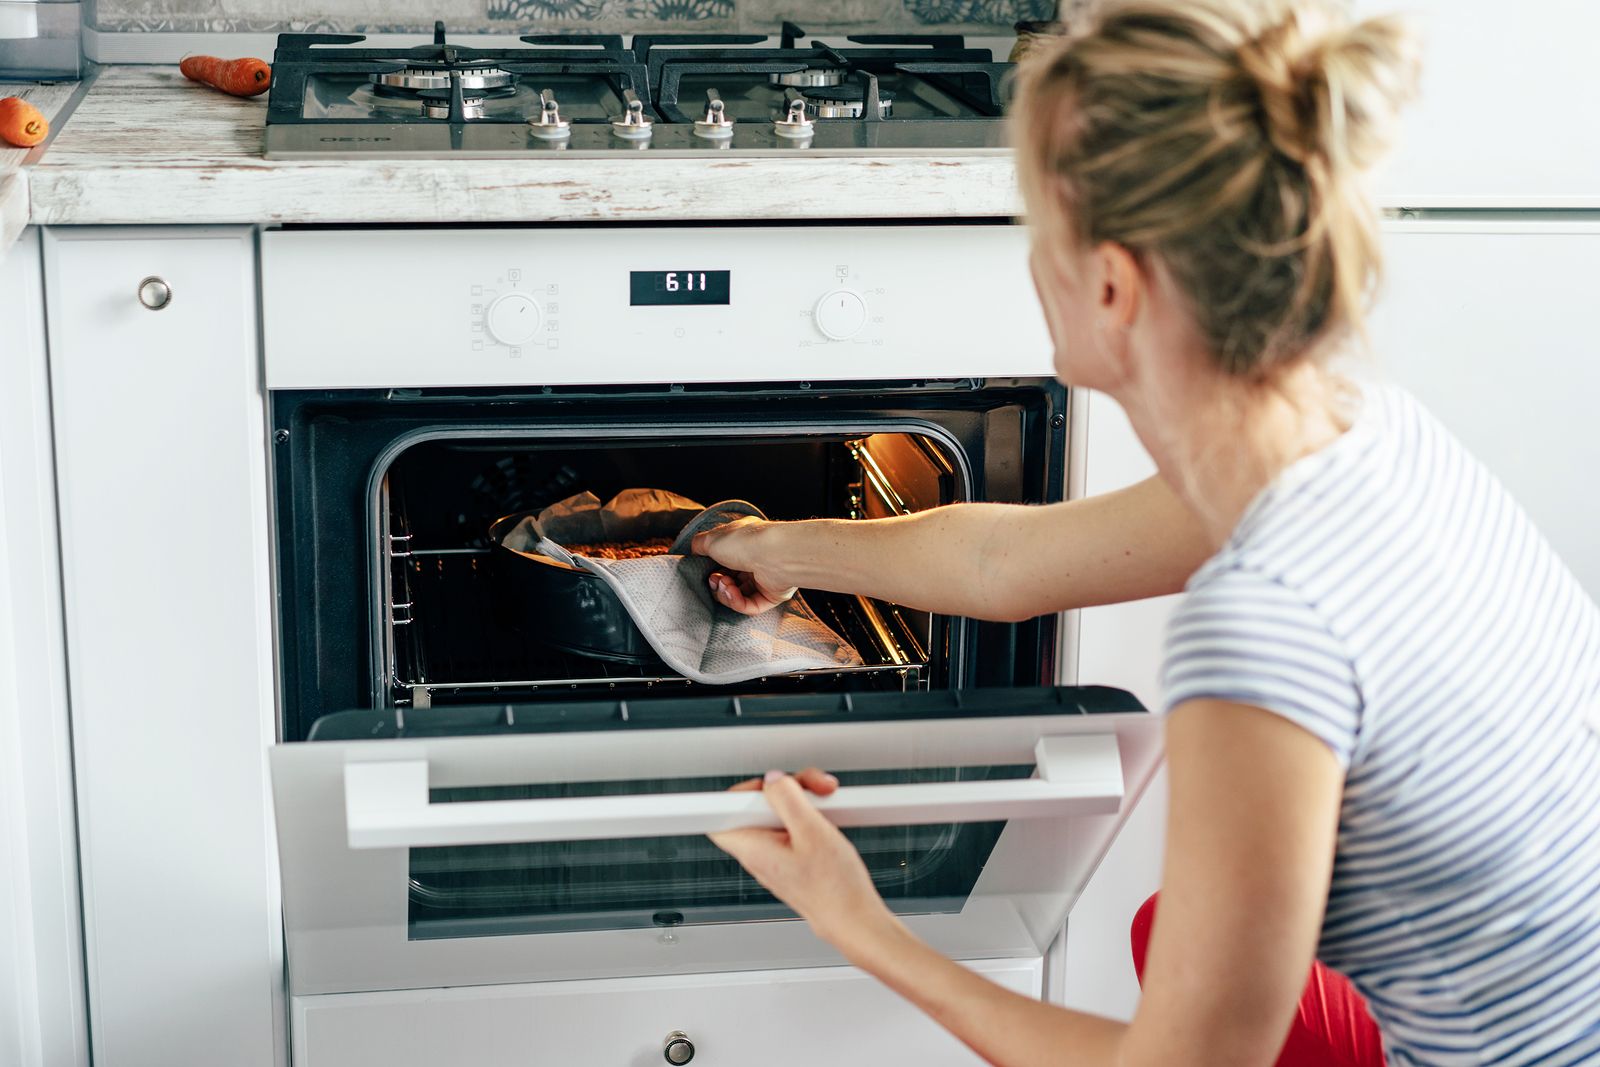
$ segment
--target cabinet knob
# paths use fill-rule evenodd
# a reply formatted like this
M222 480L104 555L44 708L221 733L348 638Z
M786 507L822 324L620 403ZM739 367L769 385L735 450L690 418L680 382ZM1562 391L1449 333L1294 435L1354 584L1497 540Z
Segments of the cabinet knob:
M666 1062L677 1067L690 1063L695 1054L695 1047L683 1031L672 1031L666 1038L664 1048L664 1058Z
M137 292L139 301L147 310L158 311L168 307L172 299L172 290L166 281L158 277L152 276L144 279L139 285Z

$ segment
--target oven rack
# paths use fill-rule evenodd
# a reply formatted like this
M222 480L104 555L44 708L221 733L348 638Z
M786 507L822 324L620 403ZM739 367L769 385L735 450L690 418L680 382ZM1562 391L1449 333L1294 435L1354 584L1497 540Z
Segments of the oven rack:
M438 703L502 702L560 693L586 692L616 694L664 689L717 691L666 671L661 664L641 665L607 661L559 650L520 633L498 612L489 561L493 549L411 549L407 534L390 538L391 601L388 607L388 701L395 705L422 708ZM748 691L817 690L854 687L906 690L927 690L933 682L928 643L898 609L862 597L808 592L807 601L818 615L857 648L865 662L861 666L823 668L764 678L738 688Z
M553 692L584 692L613 694L630 690L679 690L716 693L723 687L705 686L678 675L641 673L629 674L620 672L613 674L598 673L593 677L555 677L535 679L470 682L393 682L399 695L392 701L396 706L426 709L438 701L451 704L472 702L513 703ZM824 668L762 678L731 688L746 692L770 692L786 690L818 691L843 685L854 675L890 680L899 691L928 690L925 666L870 665L850 668ZM590 661L587 668L621 666Z

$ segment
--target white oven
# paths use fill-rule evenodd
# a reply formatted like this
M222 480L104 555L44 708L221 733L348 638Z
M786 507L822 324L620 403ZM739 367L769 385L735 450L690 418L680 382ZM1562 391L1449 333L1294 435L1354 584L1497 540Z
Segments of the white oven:
M807 594L813 610L859 650L860 662L713 688L688 683L654 662L598 659L533 639L511 621L486 532L497 517L583 490L665 487L703 502L744 497L777 518L890 516L969 499L1042 504L1065 496L1076 405L1055 381L1018 227L913 222L902 225L303 228L52 233L44 248L52 309L52 375L62 492L63 583L78 611L69 622L88 952L98 1053L141 1067L170 1060L159 1033L188 1033L194 1049L237 1048L240 1064L680 1063L972 1063L969 1051L848 966L707 841L705 831L769 818L758 796L726 794L729 783L774 767L827 766L845 785L825 806L855 840L889 905L938 949L1022 993L1042 995L1044 956L1159 759L1156 725L1131 697L1078 678L1067 620L983 623L845 595ZM118 552L104 552L96 517L116 515ZM203 536L170 537L173 517L193 514ZM155 308L137 284L148 275L167 289Z
M271 752L290 988L303 1027L349 996L576 981L796 972L843 962L703 835L772 819L759 795L725 793L727 785L773 767L826 766L844 782L823 807L855 840L884 896L918 934L957 960L1036 962L1046 951L1159 755L1156 727L1134 698L1117 690L1064 687L1057 619L1005 625L934 616L856 597L816 595L817 611L861 648L862 665L706 689L648 664L613 662L546 648L512 632L485 527L497 515L584 488L605 496L640 483L706 499L748 498L778 517L895 515L962 500L1050 501L1064 493L1067 411L1027 276L1023 233L1009 226L912 226L273 231L263 235L264 338L274 444L284 738ZM437 264L425 295L397 291L386 264Z

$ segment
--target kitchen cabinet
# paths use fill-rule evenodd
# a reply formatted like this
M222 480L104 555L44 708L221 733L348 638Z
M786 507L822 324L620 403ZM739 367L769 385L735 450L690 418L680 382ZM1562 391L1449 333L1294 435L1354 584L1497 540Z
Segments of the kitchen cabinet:
M79 819L87 985L95 1061L117 1067L171 1067L176 1064L268 1067L283 1046L280 940L268 828L265 755L274 733L267 529L267 462L258 352L253 230L70 229L49 231L44 244L68 661Z
M1600 396L1600 331L1594 316L1594 281L1600 277L1600 213L1559 218L1542 215L1434 215L1393 221L1386 226L1387 282L1370 325L1378 372L1413 391L1508 488L1590 593L1600 598L1600 497L1591 490L1600 461L1600 437L1592 432L1595 396Z
M1600 207L1600 124L1594 120L1594 102L1600 98L1600 79L1587 44L1600 36L1600 6L1585 0L1525 0L1514 5L1495 0L1359 0L1353 5L1360 16L1400 11L1412 18L1422 35L1424 63L1419 98L1404 112L1402 137L1394 157L1377 177L1375 189L1386 204L1414 207Z
M1140 904L1159 888L1166 819L1166 776L1163 768L1147 788L1069 917L1064 973L1051 999L1066 1006L1125 1020L1131 1018L1138 1003L1139 989L1129 946L1129 926ZM1128 604L1102 606L1079 611L1078 680L1084 684L1102 684L1128 689L1152 710L1161 708L1160 665L1166 621L1178 598L1172 595ZM1081 392L1073 415L1081 428L1072 444L1083 456L1082 495L1095 495L1131 485L1155 473L1155 466L1120 407L1106 395Z
M810 1067L815 1064L915 1064L921 1067L976 1067L982 1060L896 993L854 968L820 968L772 972L752 972L298 997L294 1001L295 1067L340 1067L370 1063L393 1067L431 1067L446 1063L470 1063L477 1067L524 1067L528 1064L603 1064L618 1067L650 1067L661 1063L668 1035L681 1032L693 1046L695 1067ZM972 968L1014 992L1037 997L1040 965L1036 959L977 961Z
M1594 324L1591 289L1600 272L1600 215L1433 212L1389 222L1385 228L1387 280L1369 327L1377 373L1411 390L1504 482L1592 595L1600 597L1600 497L1586 490L1600 464L1600 437L1585 432L1600 385L1600 328ZM1164 773L1154 781L1072 913L1061 1000L1069 1006L1129 1018L1139 997L1128 948L1127 926L1140 902L1159 886L1166 799ZM1151 708L1160 707L1159 671L1164 627L1176 596L1081 611L1078 679L1128 688ZM1085 494L1098 493L1133 483L1155 470L1120 409L1104 395L1083 397Z
M4 323L0 363L0 1063L22 1067L81 1067L88 1062L78 900L77 853L55 517L53 462L38 231L28 230L0 261L0 322Z

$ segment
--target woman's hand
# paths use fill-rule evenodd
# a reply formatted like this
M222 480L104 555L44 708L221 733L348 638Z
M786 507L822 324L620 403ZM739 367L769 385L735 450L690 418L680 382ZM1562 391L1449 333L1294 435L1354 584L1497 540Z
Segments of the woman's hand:
M750 517L746 517L697 535L692 542L691 553L710 557L719 567L708 575L708 583L716 600L733 610L748 615L757 615L776 607L794 596L798 589L784 583L775 573L760 539L777 524Z
M761 828L730 831L711 835L711 840L736 859L760 883L810 923L818 935L841 949L867 934L895 926L897 922L874 885L857 849L813 804L805 792L827 797L839 787L832 775L812 767L793 777L775 770L762 779L753 779L731 787L737 791L760 790L784 824L782 831Z

